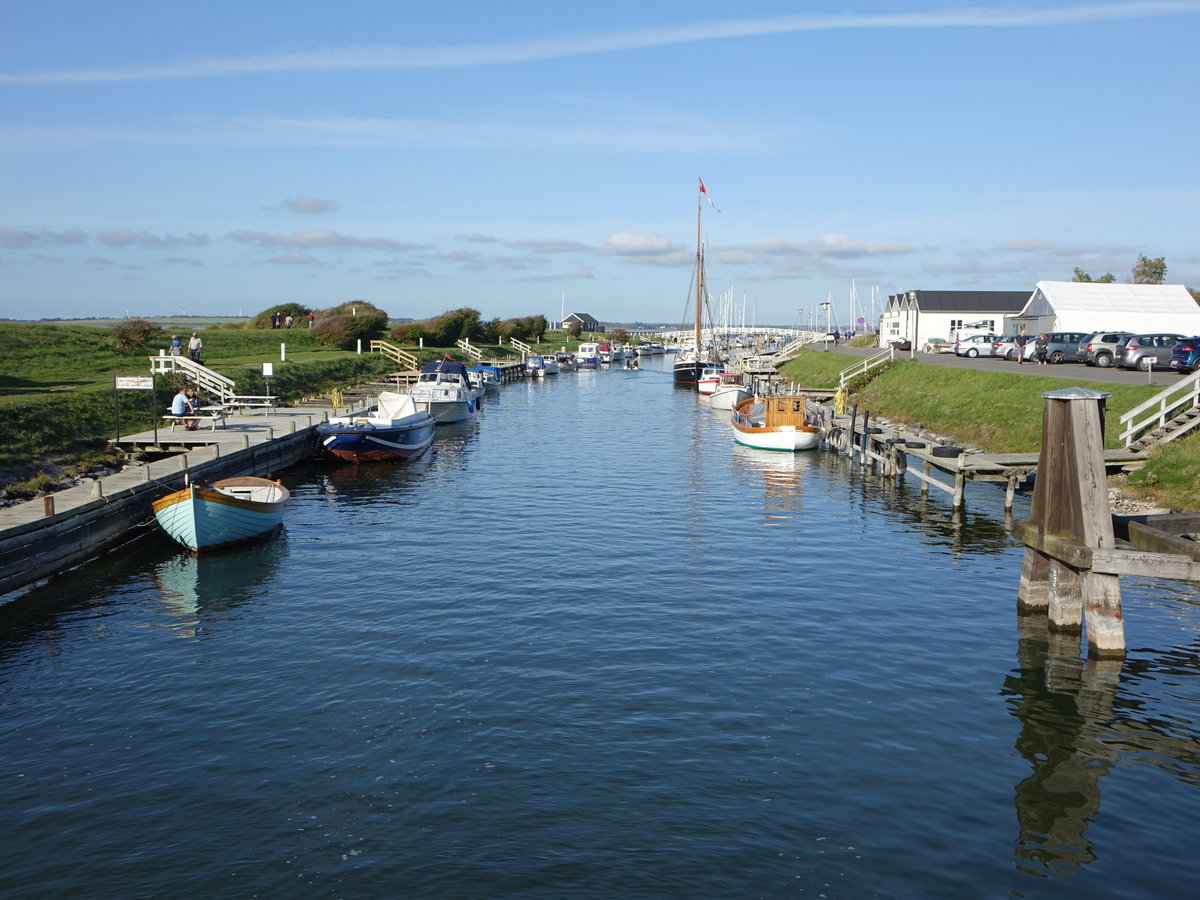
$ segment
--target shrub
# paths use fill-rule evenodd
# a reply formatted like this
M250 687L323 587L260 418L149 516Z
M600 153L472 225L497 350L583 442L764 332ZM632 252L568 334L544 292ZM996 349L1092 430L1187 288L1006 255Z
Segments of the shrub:
M271 307L256 315L246 324L246 328L271 329L271 314L277 314L281 322L285 320L288 315L292 315L295 325L307 322L307 317L310 309L302 304L292 302L288 302Z
M324 346L354 351L358 340L366 341L383 337L387 331L388 321L387 313L370 304L360 301L351 301L336 307L317 312L312 334Z
M109 327L109 335L113 344L119 352L130 356L146 353L151 345L163 330L160 325L141 319L132 318L121 321Z

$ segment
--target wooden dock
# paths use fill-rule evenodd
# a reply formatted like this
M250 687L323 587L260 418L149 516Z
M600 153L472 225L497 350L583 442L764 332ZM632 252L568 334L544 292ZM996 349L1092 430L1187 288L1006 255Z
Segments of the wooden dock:
M168 426L123 437L114 443L131 450L159 452L163 456L148 463L128 466L122 471L47 496L0 509L0 595L5 595L67 570L143 535L153 523L152 502L167 493L184 487L185 479L210 481L242 475L269 476L311 456L316 425L326 420L332 409L296 406L263 412L227 414L224 424L192 431Z

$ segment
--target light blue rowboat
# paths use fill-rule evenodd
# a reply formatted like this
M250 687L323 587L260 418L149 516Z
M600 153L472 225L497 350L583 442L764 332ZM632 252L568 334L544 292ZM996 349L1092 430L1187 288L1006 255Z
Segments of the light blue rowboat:
M291 493L278 482L260 478L247 476L220 480L210 486L192 484L154 502L153 509L156 519L167 534L184 546L194 551L208 550L253 539L271 532L281 524L285 505Z

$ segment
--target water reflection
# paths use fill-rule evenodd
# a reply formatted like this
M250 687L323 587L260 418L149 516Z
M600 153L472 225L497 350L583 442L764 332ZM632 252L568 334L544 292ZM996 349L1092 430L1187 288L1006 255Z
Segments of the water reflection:
M769 525L781 525L786 520L800 516L803 511L804 487L804 473L818 464L816 452L788 453L755 449L733 442L732 457L735 467L749 477L761 480L763 497L763 520L760 524Z
M262 585L274 578L281 564L289 555L286 531L268 540L199 556L187 553L178 553L158 563L153 569L154 597L168 613L190 629L200 624L206 615L225 612L247 601L257 594Z

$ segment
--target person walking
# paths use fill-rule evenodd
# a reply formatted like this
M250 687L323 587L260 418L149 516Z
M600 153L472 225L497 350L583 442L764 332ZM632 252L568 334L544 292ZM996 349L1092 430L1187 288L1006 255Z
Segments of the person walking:
M175 356L180 356L182 351L182 343L177 335L172 335L169 347L170 355Z
M203 345L202 341L199 337L197 332L193 332L188 343L188 350L190 358L196 363L200 363L200 353Z
M1025 353L1025 348L1029 340L1025 326L1021 326L1020 330L1014 341L1016 348L1016 360L1019 365L1023 364Z

